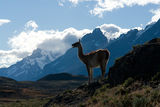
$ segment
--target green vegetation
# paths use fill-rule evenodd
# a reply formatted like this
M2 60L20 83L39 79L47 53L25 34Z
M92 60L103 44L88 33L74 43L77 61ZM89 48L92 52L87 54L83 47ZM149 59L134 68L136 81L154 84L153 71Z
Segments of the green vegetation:
M149 102L149 101L146 97L140 96L142 97L134 97L133 100L133 104L132 102L133 107L147 107L147 106Z
M134 82L134 79L130 77L126 80L125 81L123 84L124 87L128 87L130 85Z
M134 83L132 78L128 78L122 85L119 85L115 87L110 88L110 87L103 88L106 86L102 86L101 88L97 89L94 95L88 100L86 102L84 105L87 105L87 107L123 107L155 107L160 105L160 92L158 88L158 85L156 86L157 88L153 88L149 85L146 85L139 81L134 81Z

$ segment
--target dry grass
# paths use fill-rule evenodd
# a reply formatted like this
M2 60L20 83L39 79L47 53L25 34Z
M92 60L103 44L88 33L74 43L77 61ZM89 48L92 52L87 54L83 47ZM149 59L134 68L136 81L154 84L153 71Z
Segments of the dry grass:
M8 98L7 100L9 100L9 101L9 102L4 102L0 103L0 107L43 107L43 105L47 103L49 100L49 98L44 98L46 99L15 99L17 100L13 99L10 99L10 100ZM6 101L6 100L5 98L5 101Z
M159 107L160 103L160 88L153 88L148 85L142 85L143 83L138 82L134 82L134 83L129 85L128 87L124 87L124 85L120 85L112 88L102 89L103 88L98 89L94 95L84 103L83 104L84 106L89 107Z

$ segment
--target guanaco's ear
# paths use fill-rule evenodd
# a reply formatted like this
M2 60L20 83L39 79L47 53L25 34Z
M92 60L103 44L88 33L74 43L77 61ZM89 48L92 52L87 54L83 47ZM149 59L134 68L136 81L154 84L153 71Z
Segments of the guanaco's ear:
M80 38L79 41L80 43Z

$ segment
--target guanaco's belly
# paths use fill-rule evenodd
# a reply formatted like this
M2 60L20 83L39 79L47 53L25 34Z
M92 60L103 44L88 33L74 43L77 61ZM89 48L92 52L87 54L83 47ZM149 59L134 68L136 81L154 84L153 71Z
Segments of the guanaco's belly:
M99 62L95 59L92 59L89 63L90 68L91 67L94 67L95 68L100 66Z

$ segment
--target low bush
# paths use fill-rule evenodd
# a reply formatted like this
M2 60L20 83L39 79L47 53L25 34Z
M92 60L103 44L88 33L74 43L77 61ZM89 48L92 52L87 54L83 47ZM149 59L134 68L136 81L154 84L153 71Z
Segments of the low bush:
M123 84L124 87L128 87L130 85L134 82L134 79L130 77L126 80L125 81Z

